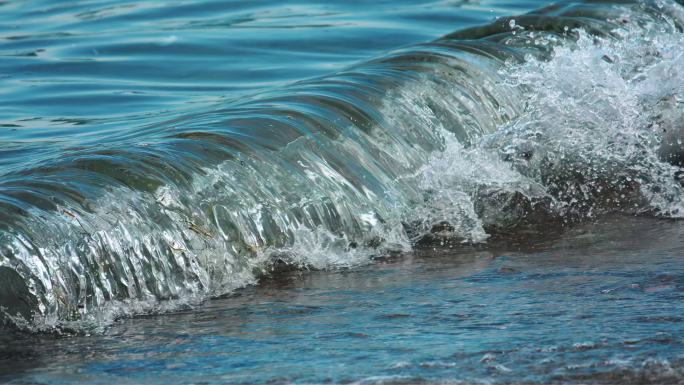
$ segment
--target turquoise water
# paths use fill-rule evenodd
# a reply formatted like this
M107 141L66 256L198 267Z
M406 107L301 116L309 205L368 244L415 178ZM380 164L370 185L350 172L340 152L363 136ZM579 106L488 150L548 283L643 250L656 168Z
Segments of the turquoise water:
M75 147L105 145L156 124L163 124L183 113L213 107L218 103L292 82L328 74L392 49L430 40L460 28L489 22L496 16L515 14L539 7L544 1L511 2L397 1L346 1L336 2L298 1L193 1L180 3L161 1L25 1L3 3L0 7L0 54L3 58L0 70L0 124L3 144L0 173L4 174L50 160Z
M277 2L192 1L176 2L0 2L0 374L0 381L14 384L205 383L680 383L684 382L682 329L684 172L684 5L674 0L584 1L558 2L401 1Z

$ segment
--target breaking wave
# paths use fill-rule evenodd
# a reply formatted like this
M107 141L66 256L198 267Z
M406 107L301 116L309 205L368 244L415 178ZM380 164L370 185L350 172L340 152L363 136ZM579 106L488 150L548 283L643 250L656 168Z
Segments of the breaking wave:
M684 8L673 1L600 3L563 3L522 16L500 19L490 25L461 31L429 43L401 49L335 74L272 90L210 109L177 116L162 124L108 138L108 146L74 148L33 167L5 173L0 183L0 301L4 322L30 330L99 330L119 316L169 310L194 304L256 282L260 276L282 268L337 268L367 263L375 256L408 251L419 243L484 243L489 237L570 224L613 212L674 218L684 217Z

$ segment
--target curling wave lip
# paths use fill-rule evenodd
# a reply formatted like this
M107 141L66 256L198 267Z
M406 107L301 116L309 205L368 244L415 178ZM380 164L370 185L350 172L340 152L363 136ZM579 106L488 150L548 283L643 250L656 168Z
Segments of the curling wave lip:
M32 330L90 330L104 327L116 317L188 306L257 281L260 276L281 268L338 268L367 263L373 256L409 250L417 242L482 242L492 235L570 224L613 211L669 217L682 216L682 187L675 178L681 170L665 144L673 141L661 131L674 132L670 122L681 121L677 107L684 88L681 61L683 10L676 2L588 3L563 3L522 16L500 19L491 25L460 31L429 43L398 50L332 75L258 94L228 105L190 113L136 132L114 136L107 148L71 148L49 162L5 175L0 186L0 300L5 322ZM666 77L673 86L657 88Z

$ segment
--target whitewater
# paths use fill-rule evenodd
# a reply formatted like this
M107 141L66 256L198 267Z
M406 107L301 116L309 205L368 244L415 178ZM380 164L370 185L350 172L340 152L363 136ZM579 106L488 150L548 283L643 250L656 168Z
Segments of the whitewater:
M494 240L552 228L565 229L614 213L677 220L684 216L684 8L679 3L661 0L628 2L564 2L524 15L500 18L491 24L458 31L431 42L405 47L330 74L259 92L197 110L186 111L136 131L113 131L96 147L87 142L43 156L37 161L4 168L0 182L0 305L3 323L29 331L101 331L120 317L193 307L210 298L225 295L287 270L344 269L368 264L381 257L408 253L418 245L456 246L486 244Z

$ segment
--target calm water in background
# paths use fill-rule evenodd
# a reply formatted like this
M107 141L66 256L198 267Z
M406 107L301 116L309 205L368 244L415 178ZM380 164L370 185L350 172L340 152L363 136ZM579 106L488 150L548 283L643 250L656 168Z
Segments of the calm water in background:
M105 144L147 126L166 121L183 113L214 105L218 102L292 82L326 74L394 48L427 41L461 28L489 22L497 16L517 14L549 3L544 1L235 1L188 1L176 2L154 1L9 1L0 5L0 149L0 174L36 165L77 146Z
M33 384L365 383L682 383L684 379L684 226L681 221L616 215L565 230L538 234L521 233L517 238L452 248L423 247L396 257L360 263L323 266L331 269L285 271L189 310L122 319L84 335L59 337L0 329L0 383ZM403 46L429 41L459 29L491 22L495 17L519 14L549 4L543 1L216 1L150 2L101 1L9 1L0 4L0 177L29 184L44 177L31 174L37 166L61 176L58 161L66 155L101 149L129 150L133 143L163 144L168 137L151 130L182 119L221 133L220 115L202 114L302 80L329 74ZM83 216L86 228L121 235L91 218L101 215L96 209L78 211L67 205L61 219ZM207 224L189 222L193 235L205 236ZM17 225L18 229L40 239L35 227ZM288 88L276 95L289 102ZM111 280L134 281L124 274ZM204 189L187 190L201 196Z

